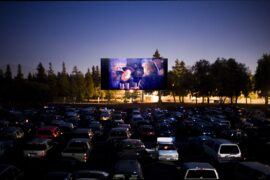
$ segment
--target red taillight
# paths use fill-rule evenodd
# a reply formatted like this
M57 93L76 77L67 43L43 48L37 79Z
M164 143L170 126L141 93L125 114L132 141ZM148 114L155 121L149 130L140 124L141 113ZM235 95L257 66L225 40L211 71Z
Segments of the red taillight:
M42 151L41 153L41 157L42 155L43 157L46 156L46 151Z
M84 154L83 156L83 160L87 160L87 154Z

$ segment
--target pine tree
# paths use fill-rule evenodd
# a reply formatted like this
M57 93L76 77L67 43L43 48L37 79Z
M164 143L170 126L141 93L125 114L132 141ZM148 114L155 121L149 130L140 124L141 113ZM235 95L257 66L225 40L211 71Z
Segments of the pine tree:
M36 80L41 83L46 83L47 79L47 77L45 69L42 64L43 63L39 63L37 67L37 69Z
M17 74L15 78L17 80L23 80L24 77L23 76L22 69L20 64L18 64Z
M9 63L6 67L6 71L4 76L7 81L13 80L12 79L12 74L11 69Z
M88 100L88 102L90 98L93 97L94 93L94 85L92 76L90 72L90 70L88 67L87 73L85 75L86 93L86 97Z

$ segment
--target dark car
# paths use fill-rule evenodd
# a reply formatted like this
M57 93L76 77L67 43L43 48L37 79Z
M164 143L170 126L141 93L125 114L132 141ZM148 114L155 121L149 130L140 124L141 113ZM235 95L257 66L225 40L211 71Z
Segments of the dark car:
M146 158L148 153L146 151L144 143L139 139L126 139L122 141L121 141L118 146L117 151L118 149L118 158L123 159L137 159Z
M141 125L137 130L139 137L144 138L148 138L155 137L156 135L155 131L152 125Z
M105 180L109 179L109 174L107 172L96 170L79 170L74 172L73 171L72 178L73 180L90 179L101 180Z
M113 179L123 179L124 176L124 179L128 179L132 178L137 179L144 179L142 170L141 165L137 160L120 160L116 162Z
M6 164L0 164L0 179L3 180L16 180L23 179L24 175L24 172L19 169L16 167L12 165Z
M44 180L72 180L72 173L66 172L48 172L45 177Z

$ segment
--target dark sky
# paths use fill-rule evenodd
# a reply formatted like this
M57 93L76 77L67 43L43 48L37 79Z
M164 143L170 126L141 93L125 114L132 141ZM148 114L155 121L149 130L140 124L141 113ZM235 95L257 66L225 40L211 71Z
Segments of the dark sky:
M152 57L154 51L158 48L162 56L169 59L169 70L177 58L185 61L187 65L193 65L196 60L204 59L214 62L217 57L234 58L239 62L244 63L254 72L257 60L265 53L270 53L270 2L264 1L229 1L190 1L146 2L142 1L136 2L71 2L0 2L0 65L13 64L20 64L35 68L40 61L48 68L48 62L52 62L55 70L60 72L62 62L65 62L69 72L76 64L81 71L85 72L87 68L93 65L100 65L100 58L117 57L121 58Z

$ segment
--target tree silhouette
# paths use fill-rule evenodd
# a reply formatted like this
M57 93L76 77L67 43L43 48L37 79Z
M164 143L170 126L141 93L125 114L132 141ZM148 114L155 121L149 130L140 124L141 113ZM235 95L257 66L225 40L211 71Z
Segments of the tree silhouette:
M179 102L185 103L184 102L184 96L186 96L189 92L191 86L192 80L192 75L190 71L187 68L184 62L185 61L179 61L177 58L175 61L175 66L172 67L172 80L171 80L174 92L175 92L175 94L179 96Z
M211 65L209 61L205 60L200 60L199 62L198 60L192 68L193 78L194 82L193 83L192 92L196 97L201 96L204 104L204 97L207 97L207 101L209 105L209 97L210 95L211 97L214 86L213 88L213 78L211 72Z
M22 69L20 64L18 64L17 74L15 78L17 80L23 80L24 77L23 76Z
M12 74L11 69L9 63L6 67L6 71L4 75L5 80L10 81L12 80Z
M45 69L42 64L43 63L39 63L37 67L37 71L36 78L37 82L44 83L46 83L47 79L47 77Z
M94 84L92 76L90 72L90 70L88 67L87 73L85 75L86 93L86 95L85 95L89 102L89 100L92 96L93 98L94 92Z
M270 54L264 54L257 62L257 66L255 74L255 90L258 90L261 96L263 96L265 99L265 105L268 105L268 100L270 88Z

